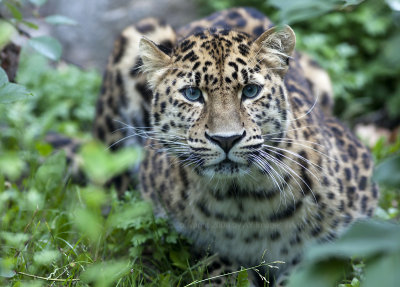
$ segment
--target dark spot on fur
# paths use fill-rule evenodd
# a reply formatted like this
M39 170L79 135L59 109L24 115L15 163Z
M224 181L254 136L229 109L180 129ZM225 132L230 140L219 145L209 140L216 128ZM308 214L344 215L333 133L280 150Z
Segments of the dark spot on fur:
M123 36L121 35L118 42L117 43L115 47L116 51L117 50L115 54L114 61L113 59L114 64L118 63L121 59L124 54L125 50L126 42L127 44L127 39Z
M154 31L155 27L154 25L145 23L144 24L140 24L136 26L136 28L139 32L143 34L148 33Z

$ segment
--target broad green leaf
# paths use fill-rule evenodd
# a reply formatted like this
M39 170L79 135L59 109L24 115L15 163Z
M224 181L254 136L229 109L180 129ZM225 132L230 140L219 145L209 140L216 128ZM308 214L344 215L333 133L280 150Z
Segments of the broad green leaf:
M61 255L59 251L55 250L41 250L43 251L36 252L34 255L34 261L40 265L48 265L57 260L60 256Z
M0 258L0 277L9 278L11 278L15 276L16 274L14 270L14 262L12 261L16 261L12 258Z
M374 180L380 184L383 185L393 187L395 188L400 186L400 155L395 155L397 156L390 157L386 159L375 168L374 176Z
M169 273L167 274L160 274L160 281L159 286L162 287L169 287L171 286L171 282L170 277L171 279L171 274Z
M39 37L31 38L28 43L29 43L31 47L35 49L38 52L52 60L56 61L60 58L62 51L62 47L58 40L48 36L41 36Z
M327 258L347 258L353 256L370 256L384 252L395 252L400 250L400 225L388 222L368 220L355 223L343 236L333 243L318 245L311 248L307 254L306 259L313 261L323 260Z
M3 68L0 67L0 86L9 82L8 77L6 73Z
M13 27L10 23L6 22L0 18L0 32L1 30L0 37L0 47L4 47L5 45L9 43L12 37L16 31L14 25Z
M100 188L91 185L88 186L81 189L80 190L81 195L87 207L93 210L100 210L103 205L107 203L107 197L103 190Z
M400 280L400 274L399 270L400 262L400 251L395 253L386 254L372 261L369 261L365 270L365 278L362 285L364 287L372 287L383 286L388 287L395 286L399 286Z
M20 202L20 206L21 210L41 210L44 206L45 201L43 193L41 193L34 189L29 190L26 194L25 194L22 201Z
M0 173L6 176L12 180L15 180L19 178L25 166L25 162L22 160L18 154L11 152L7 152L9 153L3 154L0 157ZM0 90L1 92L1 87Z
M98 184L103 184L117 174L127 169L137 163L140 158L140 150L136 148L127 148L117 152L113 153L109 151L103 146L96 143L90 143L82 147L81 152L83 160L83 166L84 170L87 174L91 180Z
M0 104L11 103L16 101L23 100L28 98L33 95L24 87L24 86L12 83L6 83L2 85L0 85Z
M72 26L77 25L77 22L74 20L68 17L61 15L52 15L46 17L45 20L47 22L54 25L68 25Z
M117 228L126 229L133 227L138 228L153 221L153 211L151 203L144 201L138 201L136 202L130 202L123 206L118 208L117 212L112 215L108 218L108 223L112 226Z
M37 6L41 6L47 2L47 0L30 0L28 1Z
M131 240L132 244L136 247L141 245L147 241L151 239L152 239L152 237L150 233L142 234L137 232L132 236Z
M169 255L173 265L183 270L186 270L188 267L188 261L190 257L190 254L184 249L180 249L182 250L170 250Z
M66 163L65 153L62 151L57 153L56 153L48 158L39 168L36 174L35 179L35 185L39 191L41 190L45 191L49 191L53 190L62 185L62 181L65 175Z
M36 150L38 151L40 155L45 157L49 156L52 152L53 151L53 147L50 144L42 142L37 142L35 145Z
M80 230L84 234L94 243L97 243L101 237L103 232L103 219L101 214L93 212L89 210L81 208L77 208L73 214L73 219L76 225Z
M270 0L269 3L279 9L281 21L287 23L292 23L301 21L306 20L311 18L315 18L324 14L339 7L342 1L338 0L327 0L323 1L307 0Z
M1 232L0 233L0 238L1 238L7 243L2 247L6 248L7 247L13 247L17 249L22 249L25 243L29 238L29 235L24 233L15 233L3 231Z
M242 270L238 273L237 277L236 282L237 280L237 287L250 287L250 282L248 280L248 274L246 270Z
M302 287L306 286L308 287L337 286L337 285L345 272L345 261L339 260L332 260L328 261L320 262L318 264L306 265L299 269L294 273L290 277L288 287Z
M10 3L5 3L5 4L10 12L17 21L21 21L22 19L22 14L20 10L15 6Z
M95 283L95 286L97 287L116 286L116 284L112 284L116 281L126 275L126 273L130 271L129 261L108 261L104 262L96 263L88 267L87 270L82 273L81 277L84 282L91 283Z

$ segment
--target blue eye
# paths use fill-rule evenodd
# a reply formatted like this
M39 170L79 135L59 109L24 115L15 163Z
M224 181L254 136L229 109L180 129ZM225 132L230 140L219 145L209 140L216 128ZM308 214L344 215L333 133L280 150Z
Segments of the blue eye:
M247 98L255 98L259 93L261 89L261 87L255 84L249 84L244 87L242 91L242 95Z
M199 101L202 97L202 93L200 89L193 87L188 87L190 88L185 88L181 90L181 92L185 98L186 97L188 100L193 101Z

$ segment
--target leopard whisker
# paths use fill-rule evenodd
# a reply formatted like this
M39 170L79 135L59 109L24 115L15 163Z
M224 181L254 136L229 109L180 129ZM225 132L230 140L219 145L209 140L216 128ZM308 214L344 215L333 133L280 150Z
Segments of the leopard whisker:
M289 166L281 160L280 160L276 158L271 155L267 154L265 151L261 151L262 155L267 156L273 158L276 162L281 164L284 167L286 167L285 171L289 171L288 173L290 174L300 188L304 196L304 191L301 185L300 184L293 176L294 175L300 179L303 183L307 185L307 186L310 190L312 192L311 188L308 185L301 177L300 175ZM307 169L311 174L315 176L312 172ZM317 178L316 176L317 180L320 180Z
M253 161L261 170L262 171L267 173L273 181L275 186L279 189L280 193L283 193L282 189L275 177L269 169L271 167L269 164L269 163L265 163L261 158L254 154L250 154L249 156ZM265 167L266 164L268 165L268 168Z
M317 202L316 196L315 195L312 189L307 182L292 169L287 165L283 162L278 159L275 159L279 161L293 172L293 174L297 177L306 185L313 197L315 202ZM304 197L305 195L305 193L302 187L295 178L296 183L299 185L299 186L303 195Z
M324 147L323 145L318 143L306 140L293 139L287 138L272 138L268 140L272 141L273 139L273 142L279 142L290 141L291 143L294 142L302 142L309 143L323 147Z
M278 152L267 148L266 150L268 150L268 151L279 155L293 162L309 172L319 183L320 181L320 179L309 169L300 163L293 159L284 155L284 154ZM321 169L322 171L322 168Z
M316 152L320 154L328 159L333 161L336 162L338 161L332 158L328 155L316 149L306 145L300 143L292 142L291 143L302 147L307 148ZM272 148L279 149L283 151L287 151L287 150L280 148L264 144L265 145ZM290 153L289 150L288 152Z
M270 155L269 155L262 151L260 151L260 156L264 157L267 161L269 160L273 162L278 168L282 170L282 169L286 172L291 176L293 177L296 182L298 182L297 181L290 172L287 171L280 163L280 161L283 165L283 162L282 162ZM293 199L294 202L295 200L294 195L292 189L290 185L288 185L289 191ZM302 188L299 183L297 184L300 186L301 190ZM297 175L295 172L294 173ZM281 198L282 200L282 197Z
M289 129L284 132L295 131L296 131L304 129L309 129L307 128L315 127L319 128L318 126L314 125L310 125L308 126L304 126L299 128ZM261 136L264 138L268 137L267 136L280 134L283 132L276 132L272 133L268 133Z

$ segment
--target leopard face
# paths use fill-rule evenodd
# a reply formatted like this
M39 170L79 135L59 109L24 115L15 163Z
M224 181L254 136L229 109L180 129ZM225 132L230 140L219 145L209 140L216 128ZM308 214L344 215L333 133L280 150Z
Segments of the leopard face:
M288 126L289 110L286 91L283 79L288 66L288 60L294 48L295 38L293 31L289 27L279 30L273 28L267 31L253 42L247 34L231 31L208 31L193 35L182 41L170 56L148 40L142 39L140 46L144 69L152 86L154 97L152 104L152 123L155 128L155 136L164 147L166 152L173 153L179 157L183 164L192 165L198 174L210 177L234 177L247 174L252 168L265 172L269 167L257 160L263 144L268 138L283 137Z

